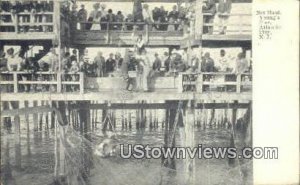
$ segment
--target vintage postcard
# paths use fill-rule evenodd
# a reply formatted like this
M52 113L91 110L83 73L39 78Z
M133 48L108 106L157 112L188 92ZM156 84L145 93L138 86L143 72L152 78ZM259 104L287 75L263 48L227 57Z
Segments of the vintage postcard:
M104 0L0 0L0 45L1 185L222 185L252 185L299 184L299 4L296 0Z

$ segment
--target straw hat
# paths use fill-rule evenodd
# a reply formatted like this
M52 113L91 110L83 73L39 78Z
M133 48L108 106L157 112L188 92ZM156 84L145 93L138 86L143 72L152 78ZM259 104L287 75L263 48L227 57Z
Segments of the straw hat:
M104 9L106 8L106 4L101 4L100 7Z

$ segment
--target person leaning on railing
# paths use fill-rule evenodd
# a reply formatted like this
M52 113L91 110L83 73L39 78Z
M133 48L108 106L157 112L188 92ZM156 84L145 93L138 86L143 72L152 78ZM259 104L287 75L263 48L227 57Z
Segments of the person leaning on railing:
M19 57L17 53L15 55L14 50L13 48L9 48L7 51L7 58L6 56L7 62L7 67L8 71L20 71L21 69L21 67L23 59L20 57Z
M178 9L177 11L177 7L175 4L172 9L173 10L169 12L168 17L170 23L172 23L174 20L174 23L178 23L179 13ZM178 29L178 25L175 25L174 28L176 30Z
M210 57L210 53L208 52L206 52L202 58L201 65L201 72L214 72L216 71L215 67L215 63L213 59ZM208 75L204 75L203 77L203 81L210 81L213 77Z
M125 30L132 31L134 28L134 24L133 26L134 20L133 15L132 14L128 14L126 20L125 18L125 22L126 26L125 25ZM126 23L130 23L128 24L127 25Z
M242 52L238 54L235 65L235 70L233 71L237 74L239 74L247 72L249 70L248 63L248 62L244 53L242 53Z
M86 10L84 5L82 3L81 8L78 12L77 14L78 18L78 20L80 23L80 30L85 30L86 28L86 24L82 22L86 22L87 20L87 10Z
M125 18L121 11L118 11L116 16L115 17L115 21L120 24L116 24L115 27L116 30L124 30L122 23L123 23Z
M33 57L28 57L30 58L26 58L24 63L22 67L22 70L28 73L21 76L25 79L29 81L36 81L38 79L38 75L35 73L38 72L40 69L40 67L38 63ZM28 84L29 85L25 85L25 91L28 92L31 90L34 91L36 91L36 85L32 85Z

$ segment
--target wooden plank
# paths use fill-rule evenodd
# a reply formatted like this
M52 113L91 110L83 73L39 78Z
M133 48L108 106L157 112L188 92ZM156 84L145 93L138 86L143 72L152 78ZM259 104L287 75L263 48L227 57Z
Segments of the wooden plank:
M79 2L77 3L84 2L88 2L86 1L91 2L120 2L129 3L133 3L133 0L80 0L76 2ZM146 3L178 3L178 0L144 0L141 2ZM252 0L232 0L233 3L252 3ZM218 2L217 0L215 1Z
M164 109L173 108L177 106L177 104L173 104L167 103L169 104L161 103L142 104L132 103L128 103L124 104L120 103L116 103L108 105L105 103L101 104L92 104L86 107L88 109L139 109L143 108L144 109ZM13 116L20 115L33 114L55 112L58 110L56 108L52 108L49 106L39 106L37 107L30 107L22 108L15 110L2 110L1 115L1 117ZM245 109L249 108L249 103L217 103L199 103L195 105L195 109L228 109L226 108L235 109ZM79 105L69 105L69 108L74 110L75 109L81 109L83 108Z
M60 72L58 72L57 75L57 92L60 93L62 92L62 77L61 79L62 76Z
M250 92L234 93L236 92L210 92L200 93L190 92L178 93L176 89L172 90L158 90L155 92L140 92L114 91L108 90L109 91L88 92L83 93L85 94L80 94L73 92L67 93L6 93L2 93L1 96L2 100L9 101L15 101L17 100L21 101L28 100L48 100L50 99L54 101L68 101L93 100L97 101L112 100L133 100L131 101L138 100L158 100L156 101L165 100L187 100L191 99L204 100L209 100L213 99L218 100L252 100L252 93Z
M14 73L13 76L13 85L14 93L17 93L18 91L18 78L16 77L18 77L16 73Z
M55 38L55 34L51 32L43 33L45 32L33 32L19 33L17 34L13 32L1 32L0 37L0 41L7 40L7 41L10 40L51 40Z
M241 92L241 74L238 74L237 77L236 88L236 92L239 93Z
M84 73L80 73L79 80L80 80L79 85L80 83L80 93L83 94L84 92L84 87L85 89L84 82Z
M55 81L19 81L18 84L29 84L44 85L54 85L58 83Z
M20 133L21 135L20 122L20 115L15 115L14 118L15 131L14 135L15 143L15 160L16 168L20 170L21 168L21 155L22 157L21 150L21 138ZM19 102L16 102L14 108L18 109L19 107Z
M108 106L108 105L104 103L102 104L92 104L86 108L91 109L139 109L166 109L171 108L175 106L176 108L177 104L173 104L167 103L169 104L161 103L150 103L146 104L134 103L113 103ZM250 106L249 105L248 103L241 103L237 104L231 103L203 103L201 104L196 104L195 109L224 109L231 108L246 109ZM70 105L70 109L81 109L81 105Z

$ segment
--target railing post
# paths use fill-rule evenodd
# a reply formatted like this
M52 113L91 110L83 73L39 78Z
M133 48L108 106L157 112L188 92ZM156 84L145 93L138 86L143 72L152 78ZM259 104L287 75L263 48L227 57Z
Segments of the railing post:
M202 7L203 3L202 0L196 0L196 5L195 9L196 13L195 11L196 14L194 27L195 39L200 39L202 35L203 31L203 16Z
M203 91L203 75L204 74L200 73L198 75L196 86L197 93L202 93Z
M236 88L236 92L239 93L241 92L241 74L239 74L241 73L237 74L237 81Z
M179 93L182 93L183 91L183 77L182 73L179 73L177 81L177 88Z
M146 43L148 43L149 39L149 25L148 22L145 26L146 36L145 34L146 38ZM151 24L151 26L152 26L152 25Z
M106 22L106 44L109 44L110 40L110 33L109 29L110 25L109 22Z
M80 94L83 94L84 92L84 74L85 73L81 72L79 74L80 90Z
M61 93L62 87L62 81L61 74L62 76L61 72L57 72L57 93Z
M16 12L15 14L11 14L12 20L14 21L15 33L18 33L18 15Z
M17 72L13 72L13 79L14 93L18 93L18 77L17 79L18 75L17 77Z

